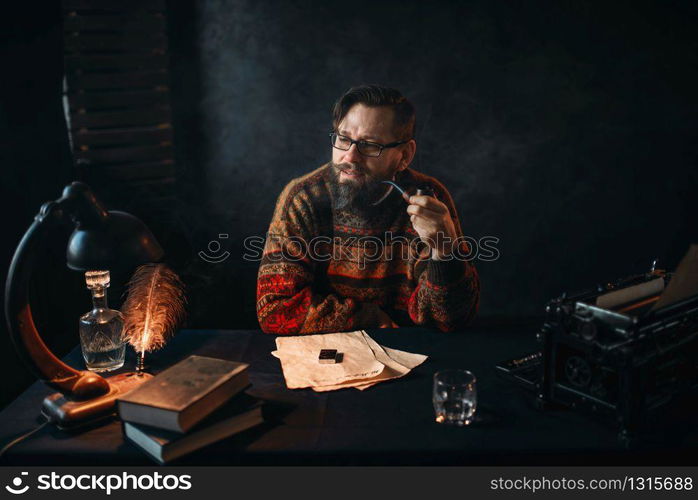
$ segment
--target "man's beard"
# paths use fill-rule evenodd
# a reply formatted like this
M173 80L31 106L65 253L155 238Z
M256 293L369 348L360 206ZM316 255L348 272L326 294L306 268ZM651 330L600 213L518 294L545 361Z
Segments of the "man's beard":
M381 213L384 209L381 205L373 206L386 192L388 186L380 182L384 180L391 180L393 177L379 178L372 175L365 169L355 164L346 163L336 164L330 161L330 188L332 192L335 209L357 214L367 217ZM340 170L358 171L364 175L357 179L350 179L340 183Z

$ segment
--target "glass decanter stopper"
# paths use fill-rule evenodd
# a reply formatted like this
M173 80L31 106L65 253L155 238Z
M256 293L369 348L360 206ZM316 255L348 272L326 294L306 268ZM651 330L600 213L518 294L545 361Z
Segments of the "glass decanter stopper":
M122 336L124 322L122 314L118 311L108 308L106 290L110 284L110 271L86 271L85 276L87 287L92 294L93 309L80 317L79 324L80 339L83 356L88 369L95 372L105 372L115 370L123 366L125 357L125 343Z

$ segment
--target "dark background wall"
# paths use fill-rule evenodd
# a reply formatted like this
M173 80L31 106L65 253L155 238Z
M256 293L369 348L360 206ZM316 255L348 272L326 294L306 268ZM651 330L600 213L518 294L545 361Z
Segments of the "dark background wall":
M173 264L189 284L190 327L255 328L254 295L257 263L242 260L244 238L264 235L279 191L289 180L319 166L331 157L327 136L331 103L351 85L373 81L397 87L416 103L418 114L418 153L413 167L440 179L450 189L459 210L465 235L499 237L499 260L477 263L483 284L481 318L536 316L552 296L647 269L653 257L672 270L690 242L698 239L696 193L698 140L696 7L694 2L487 2L405 1L341 2L260 0L169 2L171 66L180 198L170 222L157 229ZM4 72L1 102L3 198L22 208L6 213L5 261L43 200L56 198L71 173L65 129L60 113L61 48L60 9L39 13L27 11L6 19L12 29L3 30L3 54L10 56ZM73 300L52 296L43 302L63 317L62 349L78 342L74 319L89 305L75 276ZM229 237L218 241L231 256L218 265L206 262L197 255L222 233Z

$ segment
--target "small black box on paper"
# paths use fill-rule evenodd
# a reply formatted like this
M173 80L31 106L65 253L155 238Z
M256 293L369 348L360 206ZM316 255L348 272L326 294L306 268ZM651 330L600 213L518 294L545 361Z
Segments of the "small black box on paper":
M337 362L337 349L321 349L318 359L319 363L324 364L333 364Z

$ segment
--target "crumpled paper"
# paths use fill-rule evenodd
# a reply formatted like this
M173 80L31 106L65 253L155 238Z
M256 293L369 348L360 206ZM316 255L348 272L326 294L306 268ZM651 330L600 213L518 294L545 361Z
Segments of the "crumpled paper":
M270 353L280 360L287 387L293 389L311 387L314 391L322 392L351 387L364 390L380 382L404 376L427 359L425 355L410 353L381 346L364 331L311 335L291 337L276 337L277 350ZM321 349L336 349L343 357L342 362L333 364L322 364L318 362L318 356Z

